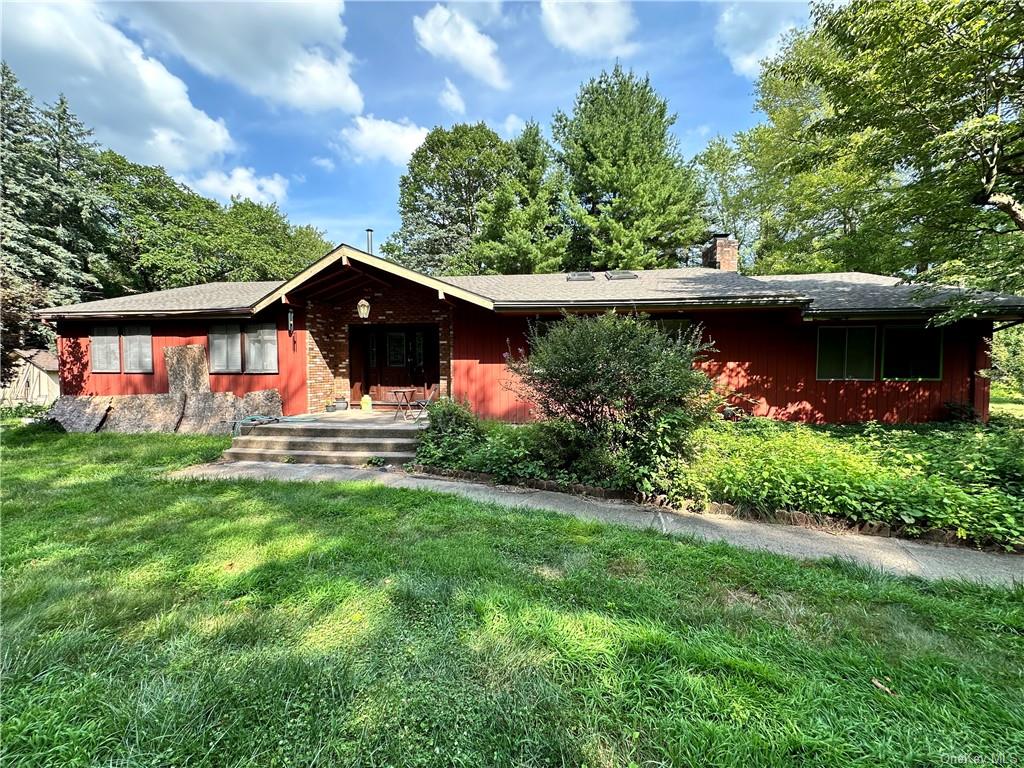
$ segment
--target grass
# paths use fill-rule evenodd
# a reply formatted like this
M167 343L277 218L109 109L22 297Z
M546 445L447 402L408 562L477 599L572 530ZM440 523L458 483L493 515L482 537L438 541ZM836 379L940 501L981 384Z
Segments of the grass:
M990 401L990 409L993 415L1011 416L1024 419L1024 393L1018 392L997 383L993 383Z
M167 481L164 470L216 456L226 444L220 437L72 435L16 426L3 435L3 765L45 765L447 765L655 766L660 765L933 765L951 759L1024 755L1024 591L896 579L836 562L809 563L537 513L518 513L443 495L366 485Z

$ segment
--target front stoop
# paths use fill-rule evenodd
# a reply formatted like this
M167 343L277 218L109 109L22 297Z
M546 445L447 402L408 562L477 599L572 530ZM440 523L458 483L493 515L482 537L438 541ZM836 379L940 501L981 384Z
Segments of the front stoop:
M244 435L234 437L231 447L223 455L227 461L266 461L286 463L301 463L363 465L377 458L387 464L403 464L414 460L418 435L425 425L399 422L392 424L339 421L328 422L302 422L273 424L254 427Z

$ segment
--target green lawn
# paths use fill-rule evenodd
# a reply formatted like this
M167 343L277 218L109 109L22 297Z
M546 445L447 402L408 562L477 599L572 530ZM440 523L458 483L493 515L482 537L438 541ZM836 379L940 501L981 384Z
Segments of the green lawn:
M948 759L1024 755L1024 592L894 579L836 563L808 563L536 513L517 514L453 497L363 485L169 482L162 471L218 455L224 439L174 436L65 435L16 427L3 434L3 765L569 765L573 766L736 765L934 765Z
M991 395L990 408L993 415L1005 415L1024 419L1024 394L1020 393L998 384L993 384Z

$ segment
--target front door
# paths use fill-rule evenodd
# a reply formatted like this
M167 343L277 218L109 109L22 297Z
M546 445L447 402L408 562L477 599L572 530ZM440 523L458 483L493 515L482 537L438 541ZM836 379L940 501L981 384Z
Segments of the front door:
M429 324L377 324L373 325L353 325L349 327L351 384L351 397L354 404L368 393L374 402L393 402L395 398L393 390L397 388L416 388L410 399L425 397L430 388L438 383L440 370L438 326Z

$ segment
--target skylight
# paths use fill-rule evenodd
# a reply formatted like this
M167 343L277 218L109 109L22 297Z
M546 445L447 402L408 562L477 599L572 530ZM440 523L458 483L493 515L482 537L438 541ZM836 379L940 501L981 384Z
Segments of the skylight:
M622 280L637 279L638 275L628 270L610 270L605 272L606 279L611 280Z
M570 272L567 276L567 281L592 281L595 279L593 273L586 271L581 272Z

